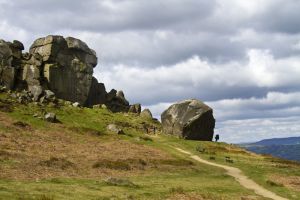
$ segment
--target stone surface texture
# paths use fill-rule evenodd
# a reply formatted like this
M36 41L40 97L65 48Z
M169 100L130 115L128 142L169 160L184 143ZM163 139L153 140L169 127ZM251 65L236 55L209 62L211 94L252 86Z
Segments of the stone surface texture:
M215 125L215 120L213 116L213 110L208 106L202 102L194 99L190 99L176 103L170 106L167 110L162 113L161 118L163 130L164 133L169 134L176 135L183 138L188 139L195 140L212 141L213 137Z

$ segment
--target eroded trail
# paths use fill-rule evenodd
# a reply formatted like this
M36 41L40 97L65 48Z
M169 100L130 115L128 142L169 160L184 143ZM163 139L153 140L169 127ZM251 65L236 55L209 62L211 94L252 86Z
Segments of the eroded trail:
M232 176L233 177L244 187L251 190L254 190L255 193L264 197L269 198L275 200L288 200L285 198L281 197L270 191L266 189L259 185L255 182L243 174L241 170L237 168L219 164L214 163L200 158L199 156L191 154L190 152L183 150L179 148L174 148L179 151L181 151L180 152L188 155L193 159L199 162L209 165L222 168L226 170L228 175Z

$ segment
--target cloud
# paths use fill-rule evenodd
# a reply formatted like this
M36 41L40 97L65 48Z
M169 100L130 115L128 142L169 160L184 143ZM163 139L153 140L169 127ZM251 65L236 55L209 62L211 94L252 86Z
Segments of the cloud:
M278 22L284 17L298 24L296 13L287 11L296 9L299 3L292 1L272 0L260 1L256 0L246 1L230 0L226 1L218 0L209 1L201 0L189 0L185 1L175 0L158 1L134 0L105 0L101 1L93 0L85 2L77 0L71 1L45 0L11 1L1 0L0 15L1 19L11 26L18 27L33 36L25 38L24 43L29 46L37 36L44 36L50 34L59 34L69 36L78 36L82 38L95 49L100 57L101 66L108 68L115 64L137 65L141 67L154 67L173 64L189 58L194 54L215 63L228 62L232 60L241 61L247 58L247 49L270 49L274 57L286 57L299 54L299 49L293 48L300 40L300 35L295 32L291 33L282 29L274 29L266 30L261 28ZM0 33L0 37L6 37L6 33ZM275 16L272 11L278 9ZM279 7L285 8L283 12ZM164 12L156 12L162 10Z
M27 40L29 35L27 31L19 27L12 26L10 25L5 21L1 21L0 24L0 33L2 34L2 38L0 38L9 41L11 41L16 39L22 41Z
M276 118L285 117L300 116L300 92L288 93L273 92L269 92L267 95L261 98L257 98L253 97L248 99L226 99L215 101L208 101L205 103L214 109L214 115L218 122L223 122L229 120L237 120L255 118ZM153 112L155 116L160 116L160 114L170 106L173 102L167 103L161 103L153 105L148 106Z
M3 15L8 16L11 23L21 24L29 29L34 30L38 28L45 32L51 30L52 26L62 29L66 28L76 30L105 31L112 31L146 29L154 29L171 26L175 23L183 23L192 19L197 20L204 18L214 9L214 1L196 0L188 0L184 1L176 0L167 0L163 1L155 0L151 1L123 0L104 0L102 1L92 0L84 2L79 0L69 1L47 0L43 1L33 0L28 1L2 2L2 6L5 8ZM20 18L14 16L14 10L18 10ZM156 12L159 10L164 10L164 12Z
M276 0L271 4L269 4L268 9L264 12L259 15L255 17L257 24L256 23L257 28L265 31L274 32L279 32L288 34L292 34L299 33L300 29L300 24L299 20L296 19L300 17L299 8L300 10L300 2L298 1L292 1Z
M300 117L286 117L282 118L272 118L240 120L232 120L221 123L219 128L214 131L220 135L221 141L225 141L231 143L253 142L269 138L278 138L290 136L290 137L295 136L299 136L300 130Z
M257 118L266 118L283 117L300 116L300 92L290 93L269 92L266 96L261 98L239 99L226 99L213 102L208 102L208 104L212 106L214 110L216 116L219 121L232 120L242 119Z
M269 91L275 91L284 92L288 91L299 90L300 80L300 67L299 69L300 58L294 57L276 60L268 50L258 50L252 49L248 51L248 58L247 62L231 62L220 64L214 64L203 60L196 55L186 60L170 66L162 66L155 68L132 67L120 64L113 67L108 70L101 73L96 72L98 79L106 83L109 87L118 88L126 88L126 92L130 100L138 101L150 105L156 102L172 102L184 98L199 98L205 101L212 101L221 99L244 98L248 98L265 95Z
M275 57L287 57L294 53L300 53L297 49L291 48L300 38L298 34L279 29L265 30L260 27L267 27L272 23L278 23L283 17L298 24L295 11L289 14L289 10L296 11L299 3L292 1L272 0L260 1L256 0L246 1L230 0L226 1L216 0L212 1L198 0L192 0L182 1L178 0L154 1L141 0L137 1L121 0L105 0L101 1L93 0L85 2L77 0L71 1L48 0L42 1L35 0L21 1L9 1L1 0L0 16L9 26L19 27L35 36L42 36L50 34L60 34L77 36L85 35L84 39L89 41L97 51L98 54L103 56L101 61L102 66L106 66L119 63L130 65L138 65L142 67L175 64L194 55L198 55L213 62L227 62L231 60L242 60L246 58L246 49L270 49ZM28 45L35 37L31 37L24 41ZM238 37L242 34L242 41L231 37ZM278 10L274 16L273 10ZM285 8L283 12L279 7ZM252 30L254 34L248 33ZM282 24L291 24L286 22ZM156 12L162 10L164 12Z

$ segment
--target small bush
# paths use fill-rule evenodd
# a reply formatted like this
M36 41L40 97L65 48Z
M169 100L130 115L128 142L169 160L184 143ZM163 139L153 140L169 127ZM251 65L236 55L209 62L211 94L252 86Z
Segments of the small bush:
M18 127L23 128L30 127L30 125L24 122L18 121L16 122L14 122L13 125Z
M104 168L116 170L124 170L126 171L131 170L131 166L128 164L126 160L118 160L114 161L108 160L101 160L97 162L93 165L93 168Z
M91 128L81 127L70 127L69 129L72 131L83 134L87 134L95 136L101 136L105 134L97 130Z
M170 193L183 194L184 194L184 191L183 187L179 186L178 187L174 187L170 188L169 192L170 190Z
M137 185L127 179L111 178L107 178L109 179L105 180L106 184L114 186L132 187L138 187Z
M277 158L270 156L272 157L267 157L264 159L273 163L276 163L288 165L299 165L299 163L295 161L287 160L281 158Z
M277 183L271 180L268 180L266 181L268 185L278 187L283 187L283 184L279 183Z
M194 162L190 161L191 160L177 159L178 160L172 159L172 160L170 159L168 160L158 160L154 161L158 163L157 164L167 165L174 166L191 166L195 165Z
M146 136L140 136L139 139L146 141L154 142L152 141L154 140L150 137Z
M5 112L8 113L13 112L13 107L11 103L7 101L0 99L0 110L1 112Z
M206 149L201 147L202 146L197 146L196 148L196 152L197 151L201 153L205 153L206 151Z
M14 156L14 155L4 150L0 150L0 162L3 161L9 160L10 158Z
M53 178L49 180L51 183L61 184L65 182L64 181L58 178Z
M65 169L72 167L74 167L74 163L73 163L69 161L64 158L60 158L52 157L50 159L45 161L41 161L39 164L43 166L55 168L59 168L64 170Z

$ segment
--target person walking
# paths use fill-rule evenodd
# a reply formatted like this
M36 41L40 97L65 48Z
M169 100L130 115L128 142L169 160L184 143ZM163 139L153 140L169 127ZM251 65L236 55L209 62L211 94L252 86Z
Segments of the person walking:
M219 134L215 135L215 142L218 142L219 138Z

